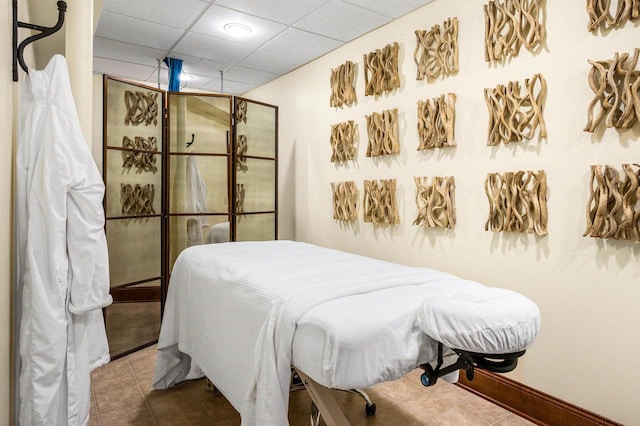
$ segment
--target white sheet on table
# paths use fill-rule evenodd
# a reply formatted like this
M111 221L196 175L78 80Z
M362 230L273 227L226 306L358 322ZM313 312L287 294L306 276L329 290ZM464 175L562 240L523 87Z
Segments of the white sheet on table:
M296 324L308 310L324 302L353 294L365 293L385 288L428 283L457 282L462 281L448 274L423 268L411 268L342 252L289 241L216 244L189 248L181 254L173 269L158 347L159 352L154 379L154 388L165 388L183 380L189 368L190 354L242 415L242 425L254 425L257 417L262 425L286 425L287 417L292 341ZM202 312L210 313L210 319L203 320ZM244 400L249 390L254 398Z

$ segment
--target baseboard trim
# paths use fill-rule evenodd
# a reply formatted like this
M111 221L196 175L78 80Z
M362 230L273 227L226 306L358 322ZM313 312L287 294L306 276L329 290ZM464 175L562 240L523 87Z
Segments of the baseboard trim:
M466 379L465 372L461 371L458 385L463 388L488 400L530 421L540 425L560 425L585 426L589 425L622 426L621 424L537 390L506 377L483 370L475 369L475 379L471 381Z

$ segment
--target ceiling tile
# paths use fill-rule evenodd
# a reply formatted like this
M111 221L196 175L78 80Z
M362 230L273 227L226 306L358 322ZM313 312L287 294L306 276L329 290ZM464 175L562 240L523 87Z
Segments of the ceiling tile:
M108 12L102 12L100 20L95 35L98 37L131 43L141 46L149 47L166 51L179 39L183 32L180 30L145 21Z
M103 11L113 12L118 14L156 23L176 28L183 29L187 28L193 21L207 6L209 3L201 0L180 0L179 7L177 7L175 0L104 0L103 7Z
M94 57L93 62L93 73L104 74L138 80L145 80L154 72L155 68L150 66L128 63L104 58Z
M255 85L261 85L273 80L279 76L279 74L238 66L235 66L224 72L223 76L225 81L230 80L236 82L240 82Z
M192 33L188 33L175 48L176 52L203 58L222 63L227 68L248 55L255 50L253 47L214 38Z
M241 95L258 86L254 85L243 83L224 80L223 84L223 88L224 94ZM201 89L212 91L216 93L220 93L220 79L215 79Z
M218 62L205 59L197 60L200 58L193 58L193 62L189 57L184 57L187 55L176 55L179 56L183 56L183 69L185 72L197 74L202 75L210 75L214 77L218 77L220 71L224 69L229 66L221 62ZM174 57L174 54L170 55Z
M349 41L390 21L388 17L379 14L344 2L340 0L333 0L321 7L317 10L294 24L294 27L343 41Z
M342 45L343 42L293 28L289 29L262 47L267 50L296 56L308 59L314 59Z
M259 49L246 58L239 62L239 65L274 73L283 74L288 72L308 62L306 59L291 56Z
M269 0L216 0L216 4L243 12L258 16L278 22L290 25L312 12L327 2L329 0L307 0L303 1L297 0L281 0L277 1Z
M394 19L404 15L427 4L432 2L434 0L404 0L400 1L378 0L345 0L346 2Z
M204 14L192 28L193 32L217 38L241 43L247 45L258 47L262 45L273 37L287 28L286 26L275 22L263 19L250 15L214 5ZM252 30L249 34L241 36L234 35L230 33L223 28L226 23L239 23L249 26Z
M94 37L94 41L93 46L94 56L127 62L153 66L157 66L157 59L162 59L165 51L150 48L98 37Z
M201 88L211 82L214 79L210 76L205 76L194 74L188 73L192 78L181 83L181 91L189 91L189 88ZM163 85L168 85L168 73L166 69L162 69L160 73L160 83ZM157 86L157 80L158 82L156 71L146 81L154 86Z

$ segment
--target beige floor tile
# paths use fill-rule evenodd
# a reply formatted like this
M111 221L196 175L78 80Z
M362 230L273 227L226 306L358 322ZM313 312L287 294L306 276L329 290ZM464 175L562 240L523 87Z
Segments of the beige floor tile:
M451 409L456 406L453 402L448 399L440 397L435 393L430 392L426 392L402 403L400 406L415 417L424 421L431 419Z
M512 413L480 397L474 395L463 403L459 405L461 409L491 424L495 423L509 416Z
M491 424L480 419L457 407L455 407L427 421L425 425L434 426L449 426L453 425L458 426L487 426Z
M370 389L371 392L375 394L382 394L385 398L395 402L397 405L409 399L412 399L419 392L423 391L423 387L419 382L415 382L411 380L400 379L390 382L379 384Z
M496 426L535 426L535 424L529 421L514 414L510 413L508 416L499 421L494 424Z
M155 426L156 424L144 401L136 403L128 405L130 406L117 409L105 411L99 410L99 421L101 426L127 426L131 425L140 426Z

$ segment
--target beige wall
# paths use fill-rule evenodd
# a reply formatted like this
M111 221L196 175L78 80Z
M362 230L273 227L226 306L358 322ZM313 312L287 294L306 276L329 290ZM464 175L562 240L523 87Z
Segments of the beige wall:
M619 169L622 162L640 162L640 125L626 131L605 130L593 136L582 131L591 94L586 79L590 68L586 59L612 59L614 52L632 52L637 45L637 29L632 24L601 37L588 34L584 1L546 1L548 39L545 48L535 56L523 49L518 58L503 66L486 65L483 54L484 17L478 0L437 1L245 95L250 98L279 105L279 160L280 238L296 239L412 265L433 267L493 286L509 288L529 296L541 307L543 331L511 377L535 388L626 424L640 424L637 385L640 371L627 361L640 351L640 245L583 237L591 164L611 164ZM483 185L487 172L546 169L548 181L549 234L545 237L483 231L488 207ZM549 139L492 148L486 146L487 114L482 88L528 78L540 71L549 83L545 114ZM364 179L397 178L401 225L375 227L362 221L362 205L358 222L347 226L332 221L330 181L355 180L362 196ZM413 59L416 29L428 29L450 17L459 18L460 74L428 84L415 81L416 68ZM458 222L454 231L427 230L411 225L416 215L414 176L438 176L455 175ZM456 93L456 149L417 153L416 102L448 92ZM402 84L398 92L375 99L365 96L361 55L396 40L400 45ZM399 156L377 160L364 157L367 144L365 114L395 107L399 108L402 151ZM347 60L358 62L357 105L340 109L329 108L329 71ZM329 125L352 119L357 121L360 133L357 161L345 165L330 163Z

